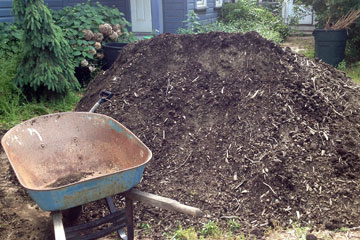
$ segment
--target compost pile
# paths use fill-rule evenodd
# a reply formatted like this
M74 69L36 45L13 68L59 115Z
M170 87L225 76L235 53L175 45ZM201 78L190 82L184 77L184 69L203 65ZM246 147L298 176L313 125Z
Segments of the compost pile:
M97 100L100 90L105 89L115 93L111 103L104 104L98 111L116 119L125 125L153 151L153 158L146 167L143 179L138 188L149 192L176 199L183 203L198 207L204 211L204 215L200 220L181 215L137 205L135 209L137 223L149 223L155 238L160 238L163 233L182 225L206 223L210 220L226 223L231 217L237 219L248 234L262 235L265 228L276 226L286 226L292 223L310 224L315 227L331 229L360 226L360 192L359 185L360 123L359 108L360 92L357 86L341 72L317 60L312 60L282 48L253 32L245 34L213 33L193 35L175 35L167 34L128 45L123 51L112 68L99 74L91 83L77 107L76 111L88 111Z

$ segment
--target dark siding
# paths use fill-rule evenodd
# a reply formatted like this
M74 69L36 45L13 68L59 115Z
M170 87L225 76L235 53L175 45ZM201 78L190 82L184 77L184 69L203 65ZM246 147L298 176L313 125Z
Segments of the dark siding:
M129 19L129 13L128 8L129 0L92 0L92 2L97 2L97 1L106 6L110 6L111 7L115 6L117 8L122 12L125 13L127 19ZM61 9L62 7L69 6L73 6L79 3L85 3L88 1L86 0L44 0L45 4L47 4L48 7L52 9ZM12 20L11 12L12 4L12 0L0 0L0 22L11 22Z
M103 5L111 7L115 6L117 8L122 12L125 12L125 4L126 0L93 0L90 2L99 2ZM62 0L64 6L73 6L79 3L85 3L88 1L86 0ZM52 1L50 0L44 0L47 2Z
M48 8L52 9L56 9L56 10L60 9L64 6L63 3L65 1L61 0L44 0L44 2L47 6Z
M155 32L159 31L159 33L163 33L164 32L163 25L163 13L162 0L151 0L151 8L152 22L152 26L153 32Z
M0 22L11 22L12 20L11 12L12 4L12 0L4 0L0 1Z
M195 4L196 4L196 0L187 0L188 2L188 12L191 10L195 10L195 11L198 15L202 24L207 24L216 22L216 19L220 10L220 8L215 8L215 0L207 0L207 8L205 9L197 10Z
M186 19L187 9L187 2L183 0L163 0L163 16L164 28L164 32L171 33L176 33L178 28L183 27L184 27L184 23L182 22Z

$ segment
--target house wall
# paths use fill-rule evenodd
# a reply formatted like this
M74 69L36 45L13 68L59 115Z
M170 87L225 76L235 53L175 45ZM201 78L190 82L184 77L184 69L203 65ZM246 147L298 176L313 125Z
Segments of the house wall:
M110 7L114 6L118 8L121 12L125 13L126 18L129 22L129 16L130 4L129 0L92 0L92 2L99 2L103 5L110 6ZM11 14L12 2L12 0L0 0L0 22L11 22L13 18ZM66 6L73 6L79 3L85 3L88 1L86 0L44 0L45 4L47 4L48 7L52 9L60 9Z
M215 8L215 0L207 0L207 7L204 9L196 9L196 0L151 0L152 8L153 30L157 30L161 33L165 32L172 33L177 33L178 28L185 27L185 21L189 12L193 9L199 15L201 23L206 24L215 22L220 8ZM114 6L124 13L127 21L131 22L130 7L130 0L92 0L93 2L97 1L104 5L110 6ZM0 22L12 22L11 9L13 0L0 0ZM66 6L73 6L79 3L84 3L88 0L44 0L50 9L60 9Z
M284 2L283 1L282 10L282 17L284 21L284 23L289 24L291 24L291 20L296 14L296 8L298 8L302 10L303 11L303 15L301 19L300 18L298 24L301 25L315 25L315 14L311 6L309 7L304 6L306 5L301 5L295 4L293 0L289 0Z
M221 8L215 8L215 0L207 0L207 8L203 9L196 9L196 0L187 0L188 4L188 6L187 13L192 10L194 10L198 15L200 19L200 23L205 24L213 23L216 22L216 19Z
M0 1L0 22L11 22L12 20L11 12L12 4L12 0L4 0Z
M162 33L164 32L163 15L163 7L162 0L151 0L151 4L152 24L152 28L154 33Z
M187 18L187 14L193 9L198 15L200 19L200 23L204 24L215 23L216 19L221 8L215 8L215 0L207 0L207 7L203 9L196 9L196 0L163 0L163 14L164 28L164 32L175 33L177 32L178 28L184 27L186 26L184 22Z
M176 33L177 29L185 26L183 22L186 18L187 10L187 1L181 0L163 0L163 22L164 32L169 33Z

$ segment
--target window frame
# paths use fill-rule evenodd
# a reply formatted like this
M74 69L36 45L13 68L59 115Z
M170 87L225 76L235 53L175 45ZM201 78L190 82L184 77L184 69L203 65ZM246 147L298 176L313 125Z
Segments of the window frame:
M215 0L215 8L221 8L223 5L224 1L222 0Z
M207 0L196 0L195 2L196 6L195 9L206 9L207 7Z

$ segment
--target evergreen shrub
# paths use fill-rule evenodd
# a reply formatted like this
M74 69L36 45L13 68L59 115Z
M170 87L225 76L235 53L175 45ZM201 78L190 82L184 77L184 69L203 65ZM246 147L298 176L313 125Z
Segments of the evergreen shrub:
M64 37L61 29L55 25L49 10L44 4L43 0L13 0L13 10L17 22L21 27L23 31L22 41L23 53L22 58L17 68L17 73L15 79L15 84L25 90L24 93L31 96L42 94L49 95L62 95L66 93L69 88L76 88L80 85L74 75L74 67L71 56L71 49L68 43Z

